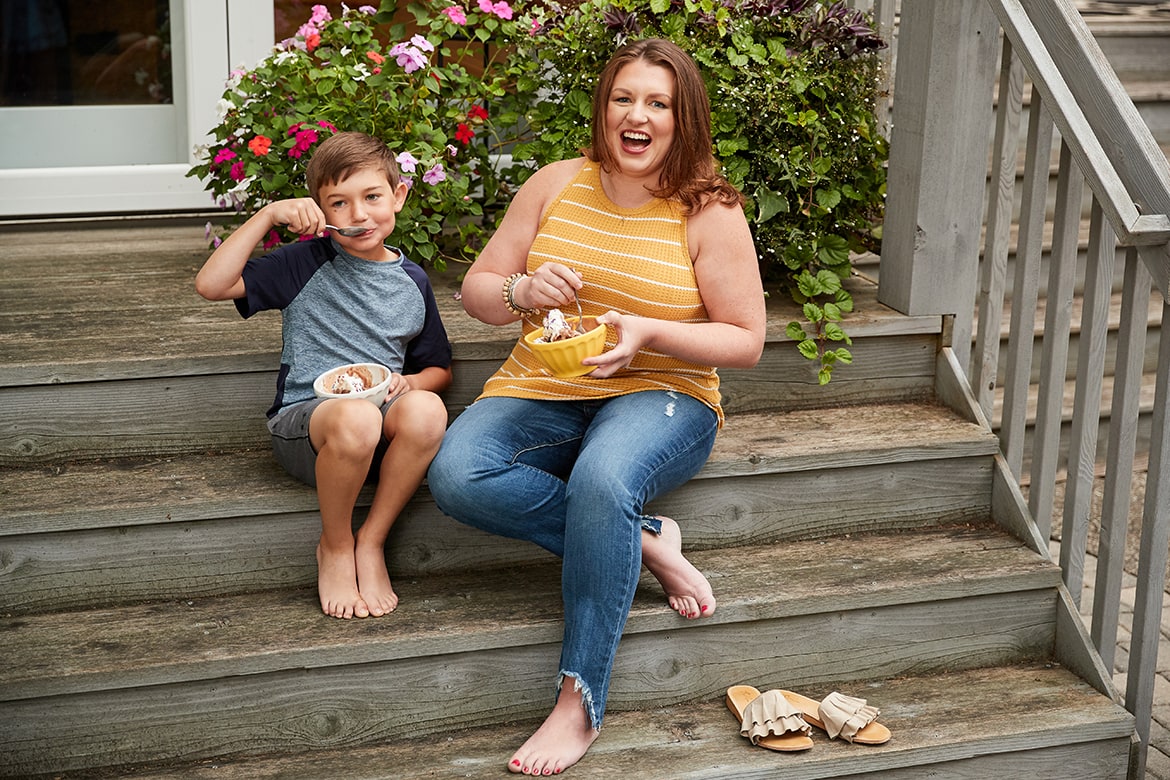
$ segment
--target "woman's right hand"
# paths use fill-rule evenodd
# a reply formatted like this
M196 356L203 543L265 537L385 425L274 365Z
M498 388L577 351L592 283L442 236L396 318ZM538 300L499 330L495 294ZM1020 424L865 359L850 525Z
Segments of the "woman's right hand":
M553 262L543 264L527 277L518 281L513 289L513 301L522 308L543 310L566 307L574 302L578 291L583 285L580 274L562 264Z

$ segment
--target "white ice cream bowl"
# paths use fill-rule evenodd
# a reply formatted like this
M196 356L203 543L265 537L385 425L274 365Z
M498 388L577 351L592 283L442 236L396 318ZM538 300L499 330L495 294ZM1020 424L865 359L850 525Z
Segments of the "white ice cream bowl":
M391 377L391 372L389 368L383 365L375 363L352 363L339 366L322 373L314 382L313 387L315 395L320 398L350 398L367 399L374 403L380 403L387 393ZM353 392L333 392L332 388L337 377L352 369L356 369L358 373L367 373L374 384L361 391Z

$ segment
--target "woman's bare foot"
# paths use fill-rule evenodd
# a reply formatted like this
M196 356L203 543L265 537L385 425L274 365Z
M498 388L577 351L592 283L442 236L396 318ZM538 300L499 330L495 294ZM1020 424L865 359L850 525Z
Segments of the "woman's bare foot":
M672 518L661 517L661 535L644 530L642 558L644 564L662 586L667 595L670 607L684 617L691 618L706 617L714 612L717 603L707 578L682 554L681 533L677 523Z
M358 588L361 597L365 602L371 616L383 616L395 610L399 600L392 587L385 561L385 552L381 545L363 545L359 542L355 548L355 557Z
M320 603L324 613L333 617L349 619L355 616L363 618L369 616L369 610L357 588L357 584L354 553L352 548L337 552L328 550L323 544L319 543L316 553L318 565L318 586Z
M538 776L547 776L559 774L576 763L582 758L599 734L591 725L589 717L582 703L580 693L576 690L570 678L566 678L565 683L554 709L539 728L509 760L508 769L513 773Z

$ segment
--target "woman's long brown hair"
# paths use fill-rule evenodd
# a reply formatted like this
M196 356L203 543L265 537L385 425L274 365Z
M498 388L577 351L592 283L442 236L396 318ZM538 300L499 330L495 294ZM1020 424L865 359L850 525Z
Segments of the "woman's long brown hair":
M605 131L606 108L617 73L628 64L639 60L668 69L675 77L675 94L672 106L675 123L675 136L663 165L659 189L653 192L654 196L681 201L686 214L694 214L713 199L731 205L743 205L744 196L718 172L712 149L711 113L708 95L701 75L693 59L675 43L662 39L641 39L619 48L601 72L593 95L592 112L592 146L583 153L607 171L620 170L620 164L606 142Z

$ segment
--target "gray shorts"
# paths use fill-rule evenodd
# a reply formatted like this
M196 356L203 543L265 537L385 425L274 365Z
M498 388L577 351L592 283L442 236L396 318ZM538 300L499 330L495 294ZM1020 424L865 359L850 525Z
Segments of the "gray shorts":
M284 408L267 422L272 439L274 456L284 469L298 480L316 487L315 465L317 454L310 441L309 430L310 418L317 407L327 399L316 398ZM383 456L389 444L388 440L383 436L377 448L366 481L376 477ZM381 405L383 419L398 396Z

